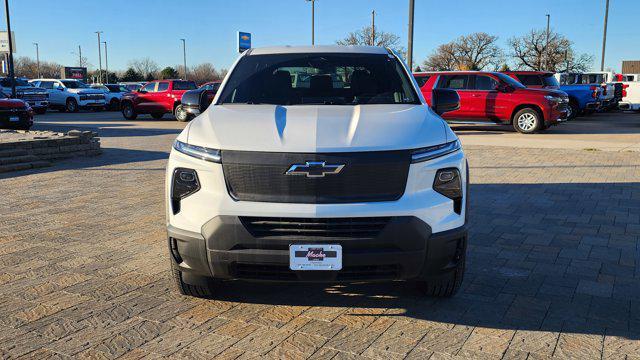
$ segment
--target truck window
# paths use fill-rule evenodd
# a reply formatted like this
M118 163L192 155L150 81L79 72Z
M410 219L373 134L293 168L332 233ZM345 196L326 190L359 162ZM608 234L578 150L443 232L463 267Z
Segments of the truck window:
M230 103L257 103L291 105L345 105L368 104L421 104L417 94L402 65L397 59L386 54L316 53L293 53L286 54L252 55L241 58L229 77L220 97L219 104Z
M156 84L158 83L154 82L152 82L147 84L141 88L142 91L151 92L155 92Z
M440 77L438 88L443 88L460 90L469 89L469 75L445 75Z
M496 80L489 76L485 75L476 75L475 78L475 89L478 90L496 90L498 83Z
M169 83L165 81L161 82L159 82L157 88L156 92L158 92L167 91L169 87Z
M528 75L524 74L520 74L518 75L517 76L518 80L524 85L528 87L531 86L542 86L543 84L541 77L537 74L532 74Z
M54 82L50 81L40 81L39 86L40 87L46 89L53 89L54 87Z
M174 81L173 84L173 90L192 90L197 88L197 85L192 81ZM159 88L158 91L162 91Z

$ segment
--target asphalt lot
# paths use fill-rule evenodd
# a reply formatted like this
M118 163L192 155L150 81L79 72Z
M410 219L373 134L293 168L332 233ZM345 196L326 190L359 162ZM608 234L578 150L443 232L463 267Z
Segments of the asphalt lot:
M174 291L168 270L163 201L164 166L171 143L184 125L168 118L158 121L143 117L129 122L116 112L67 114L52 112L36 118L38 129L93 128L100 133L104 153L99 157L67 160L45 169L6 174L0 177L3 199L0 208L0 353L3 358L163 358L295 358L534 359L557 358L594 359L640 359L640 152L640 114L599 114L552 128L548 133L525 136L503 129L459 129L471 167L471 198L469 259L463 287L455 298L442 300L426 298L405 283L338 285L267 285L228 282L215 300L184 298Z

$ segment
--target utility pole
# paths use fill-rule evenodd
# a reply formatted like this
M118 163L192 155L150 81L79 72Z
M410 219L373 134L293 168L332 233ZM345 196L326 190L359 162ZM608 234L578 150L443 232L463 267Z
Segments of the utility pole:
M109 78L108 61L107 42L105 41L102 43L104 44L105 58L105 83L108 84L109 82Z
M607 28L608 19L609 5L609 0L606 0L606 6L604 22L603 40L602 47L602 54L600 71L604 71L605 61L605 52L606 46Z
M412 57L413 55L413 42L414 20L414 8L415 0L409 0L409 20L408 39L407 56L407 60L410 72L413 71Z
M183 47L183 62L184 76L184 80L188 80L187 75L186 55L186 41L183 37L183 39L179 39L182 41Z
M40 64L39 57L39 45L36 41L36 43L32 43L35 45L36 49L37 68L37 74L38 78L41 78Z
M307 0L305 1L311 2L311 45L315 45L315 0Z
M102 31L96 31L98 42L98 48L99 64L98 83L101 83L102 81L102 72L101 53L101 45L100 34L104 32Z
M549 48L550 28L550 14L546 14L547 19L546 38L545 53L546 61L544 69L549 71L549 63L550 59Z
M79 53L79 67L82 67L83 66L82 55L81 47L82 46L78 45Z
M371 34L371 46L375 46L375 10L372 10L371 15L372 13Z
M10 20L10 16L8 0L5 0L6 21L7 25L8 42L9 48L9 52L8 56L9 62L9 77L11 81L12 94L12 98L15 98L16 95L15 82L14 66L13 59L13 46L11 33Z

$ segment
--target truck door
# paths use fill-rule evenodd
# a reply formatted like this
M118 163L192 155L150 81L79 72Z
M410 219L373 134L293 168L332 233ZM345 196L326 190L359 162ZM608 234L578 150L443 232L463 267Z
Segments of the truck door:
M58 95L63 92L57 90L54 86L55 82L53 81L40 81L39 86L47 91L49 95L49 100L50 104L55 105L65 105L64 103L60 101L61 99L62 98Z
M469 100L469 106L472 117L479 121L487 121L496 120L496 119L502 111L503 106L498 103L499 92L497 90L499 82L489 75L471 75L473 90L470 94Z
M149 113L153 111L152 97L156 90L157 82L150 82L143 86L137 94L135 100L137 103L133 105L136 107L136 111L140 113Z
M153 112L163 113L167 112L171 112L173 109L173 105L174 99L170 96L171 94L169 90L169 81L159 81L156 91L152 96L152 102Z

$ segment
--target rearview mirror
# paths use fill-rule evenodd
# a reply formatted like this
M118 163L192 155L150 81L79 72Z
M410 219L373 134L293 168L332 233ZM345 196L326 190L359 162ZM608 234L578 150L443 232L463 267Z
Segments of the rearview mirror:
M458 94L455 90L449 89L433 89L432 94L432 105L431 107L436 114L441 115L445 113L457 110L460 108L460 99Z

